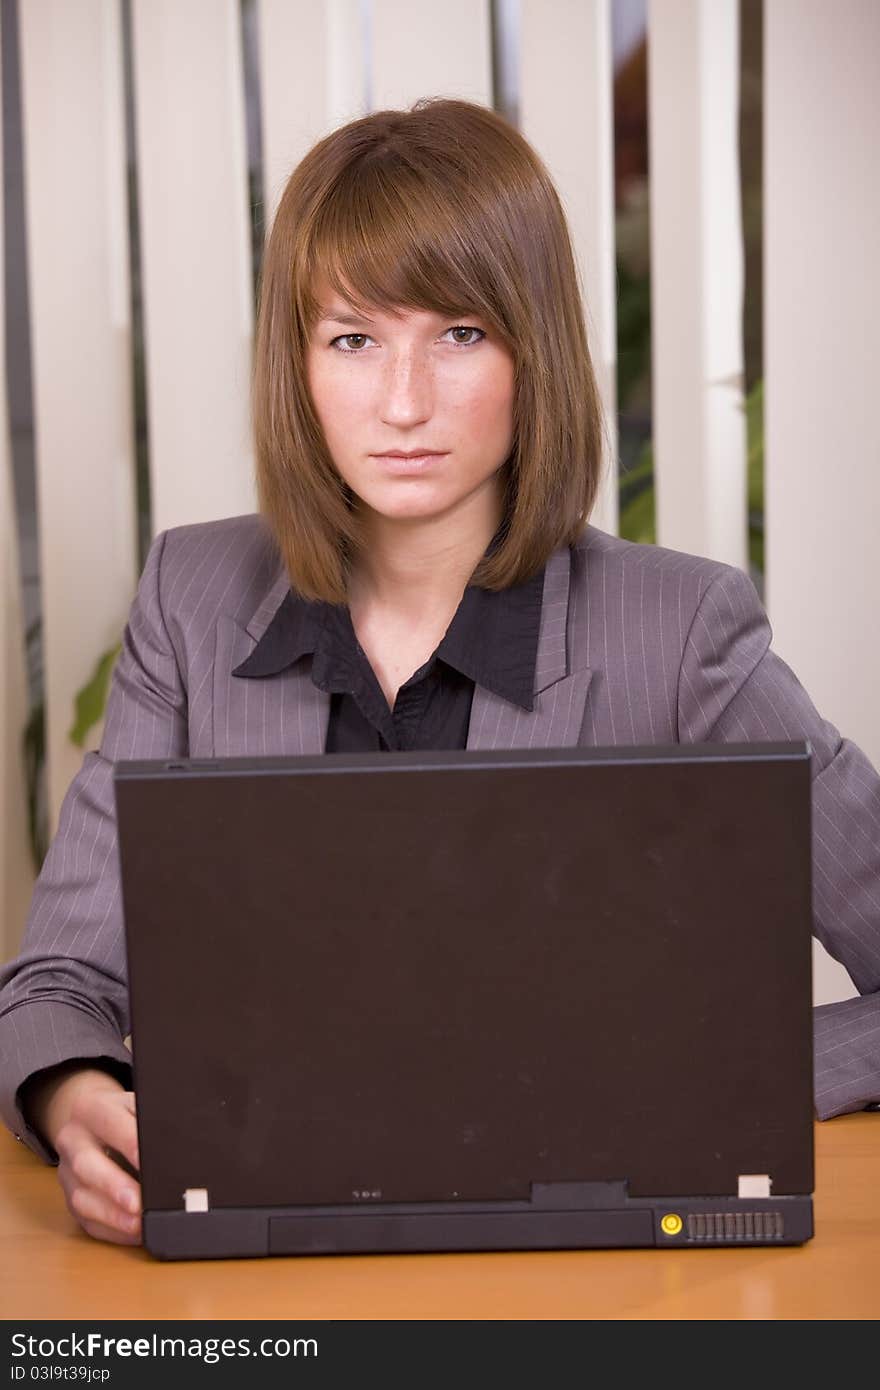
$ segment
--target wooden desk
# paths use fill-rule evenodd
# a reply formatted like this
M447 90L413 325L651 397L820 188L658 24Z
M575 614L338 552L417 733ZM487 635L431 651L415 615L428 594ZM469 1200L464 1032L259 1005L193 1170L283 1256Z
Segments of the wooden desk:
M56 1175L3 1130L0 1134L0 1317L7 1319L358 1319L604 1319L874 1319L880 1316L880 1113L843 1116L816 1126L817 1188L815 1198L816 1237L804 1247L667 1251L610 1251L290 1258L162 1264L141 1249L100 1244L79 1232L66 1210Z

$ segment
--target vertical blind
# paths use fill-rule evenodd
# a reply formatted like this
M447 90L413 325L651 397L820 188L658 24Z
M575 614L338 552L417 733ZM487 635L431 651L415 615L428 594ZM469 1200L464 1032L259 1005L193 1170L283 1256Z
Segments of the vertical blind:
M121 634L139 569L133 412L133 294L142 303L152 531L254 509L248 390L254 317L253 223L263 236L290 170L316 139L355 115L439 94L498 104L498 16L516 27L517 120L555 179L572 228L590 338L608 424L607 478L593 521L616 530L615 276L611 0L325 0L127 0L28 0L18 7L45 683L48 796L51 826L82 753L68 738L75 693ZM880 242L880 197L867 132L880 128L880 7L857 0L765 0L767 587L777 646L833 720L880 762L880 656L870 640L878 590L867 561L880 499L877 432L871 429L873 330L880 318L876 249ZM747 551L742 356L743 253L738 198L738 0L648 0L654 455L659 543L745 566ZM3 547L2 830L5 948L14 948L30 883L21 751L24 663L8 423L0 414L0 543ZM242 17L255 28L255 110L247 110ZM248 140L259 139L263 183L249 188ZM134 127L134 170L127 161L126 83ZM130 206L136 207L137 263L130 233Z

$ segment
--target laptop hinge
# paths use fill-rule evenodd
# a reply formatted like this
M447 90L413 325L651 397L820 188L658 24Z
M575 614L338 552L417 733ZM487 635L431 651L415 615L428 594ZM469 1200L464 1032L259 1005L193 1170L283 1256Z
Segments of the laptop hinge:
M183 1194L185 1212L205 1212L209 1210L209 1203L208 1190L205 1188L187 1188Z
M739 1174L738 1179L738 1190L737 1194L739 1198L760 1199L770 1197L772 1182L770 1176L765 1174Z

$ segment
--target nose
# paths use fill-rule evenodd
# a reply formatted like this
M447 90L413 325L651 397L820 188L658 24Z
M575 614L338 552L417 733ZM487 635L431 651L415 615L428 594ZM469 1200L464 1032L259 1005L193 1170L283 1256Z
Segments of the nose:
M379 413L384 423L401 428L409 428L420 424L429 419L433 411L434 384L430 365L416 348L405 348L391 354L381 375Z

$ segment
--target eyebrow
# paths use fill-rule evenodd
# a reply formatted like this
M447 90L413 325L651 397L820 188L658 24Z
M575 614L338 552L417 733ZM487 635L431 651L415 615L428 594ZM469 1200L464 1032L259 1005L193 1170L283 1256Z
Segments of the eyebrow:
M350 326L362 324L368 324L372 326L372 320L352 314L343 312L336 312L332 310L319 316L318 322L325 322L330 321Z
M374 326L373 321L366 317L343 311L338 312L333 308L319 315L317 322L322 323L330 321L348 326L355 326L364 325ZM468 317L472 318L481 317L477 312L463 307L451 315L437 315L438 318L455 317L455 313L463 317Z

